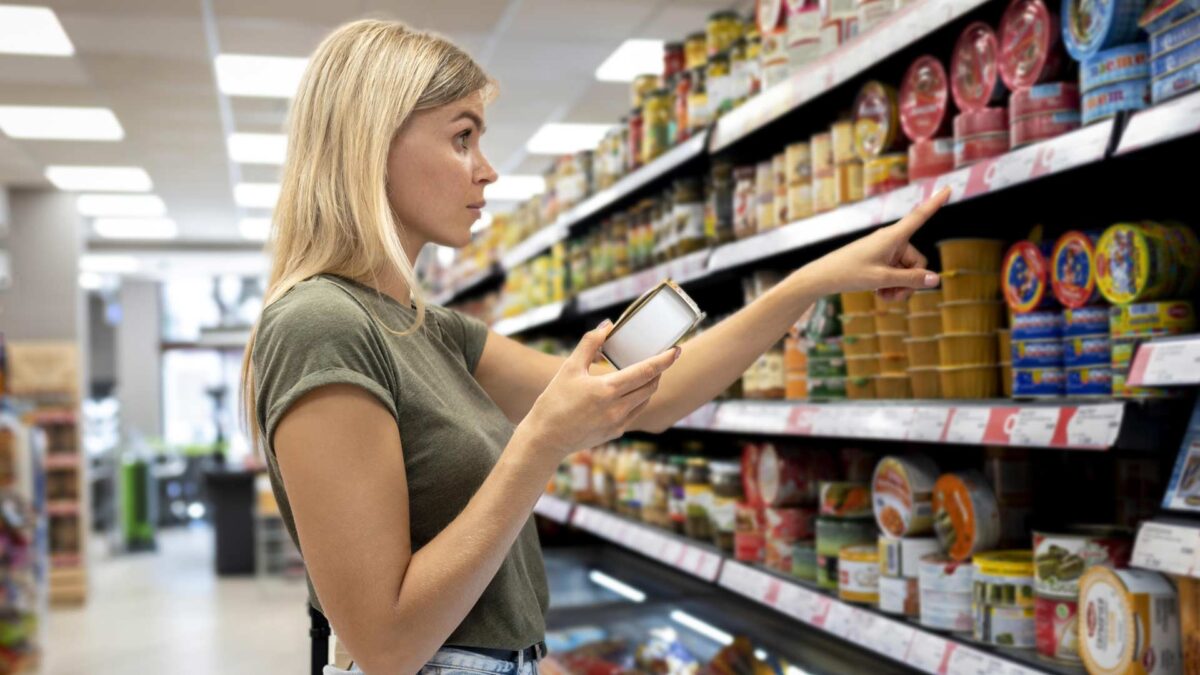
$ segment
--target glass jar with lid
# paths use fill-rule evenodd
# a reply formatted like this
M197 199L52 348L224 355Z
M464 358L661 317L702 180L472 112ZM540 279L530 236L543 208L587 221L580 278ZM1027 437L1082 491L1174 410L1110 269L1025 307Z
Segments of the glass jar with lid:
M706 23L706 45L707 55L710 60L715 55L730 49L734 40L741 36L742 26L741 18L736 11L725 10L711 13Z
M702 66L691 71L692 79L691 88L688 95L688 116L689 134L694 135L701 132L710 125L712 118L707 87L706 70Z
M709 465L711 486L713 495L710 515L713 543L726 552L732 552L734 547L734 537L736 521L736 506L743 498L740 463L735 461L711 461Z
M684 44L685 58L685 68L688 70L703 67L707 60L707 37L705 31L700 31L689 34L686 38Z
M642 74L636 76L631 84L631 103L633 107L638 108L643 107L647 95L661 86L659 76L652 74Z
M670 119L670 105L666 89L659 88L649 93L645 98L643 108L643 129L641 159L642 164L649 163L666 151L669 147L668 138L668 130Z
M713 502L713 494L709 474L708 460L701 457L694 457L687 460L684 478L685 486L685 505L686 515L684 527L685 534L692 538L706 541L711 539L711 519L710 512Z
M669 529L677 533L683 534L686 520L686 503L685 486L686 456L673 455L669 459L664 470L664 477L668 487L668 511Z
M704 221L704 206L702 184L699 178L689 177L675 180L673 192L673 208L675 224L675 240L677 254L684 255L705 248L707 244L705 236Z
M686 68L685 42L669 42L664 44L663 51L663 67L662 76L664 80L672 77Z
M718 119L723 113L731 107L732 99L731 73L729 55L727 51L710 57L705 70L707 91L708 107L712 122Z

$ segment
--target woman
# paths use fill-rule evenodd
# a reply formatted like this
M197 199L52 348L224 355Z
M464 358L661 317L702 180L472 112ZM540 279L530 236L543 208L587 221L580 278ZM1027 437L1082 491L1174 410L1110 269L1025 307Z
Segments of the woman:
M446 40L393 22L363 21L346 25L327 37L313 56L292 107L286 164L274 224L271 277L262 314L243 364L245 412L254 437L265 443L272 484L289 532L301 548L310 578L310 599L322 610L363 673L457 672L536 673L548 593L531 509L561 460L574 451L601 444L629 430L662 431L726 388L821 295L847 290L878 289L891 298L938 282L907 239L947 198L943 193L898 224L880 230L792 273L784 282L746 308L687 344L620 371L593 363L612 323L607 321L585 335L569 358L544 355L490 331L481 322L421 301L412 264L424 244L463 247L483 205L483 188L497 177L478 147L492 82L470 57Z

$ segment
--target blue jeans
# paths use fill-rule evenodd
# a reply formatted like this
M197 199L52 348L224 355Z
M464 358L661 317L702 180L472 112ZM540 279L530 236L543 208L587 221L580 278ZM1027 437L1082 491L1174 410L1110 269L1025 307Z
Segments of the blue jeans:
M436 653L424 667L419 671L419 675L538 675L537 661L527 661L518 668L518 663L496 659L460 649L444 648ZM344 670L328 665L324 671L324 675L361 675L362 671L356 665L349 670Z

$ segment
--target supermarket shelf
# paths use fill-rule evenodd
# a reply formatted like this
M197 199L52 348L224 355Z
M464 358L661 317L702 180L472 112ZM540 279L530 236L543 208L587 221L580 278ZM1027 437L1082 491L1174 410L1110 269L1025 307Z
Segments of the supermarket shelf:
M50 558L52 568L78 568L82 567L83 557L78 553L51 553ZM51 572L52 575L58 570L56 569Z
M541 516L558 523L564 524L569 523L574 503L548 494L544 494L538 501L534 508L534 513Z
M1165 338L1142 344L1139 348L1129 373L1128 384L1135 386L1171 386L1200 385L1200 336L1191 335L1174 338Z
M504 335L512 335L557 321L564 313L567 302L555 302L535 308L515 317L507 318L496 322L491 328L498 333Z
M446 305L464 296L481 287L502 279L505 271L498 265L491 265L487 269L480 271L448 289L436 295L432 299L434 304L441 305Z
M709 142L710 152L720 151L864 72L900 51L921 40L927 35L981 6L989 0L921 0L897 12L870 32L865 33L831 54L811 64L785 81L768 89L718 120Z
M1200 579L1200 523L1181 520L1177 521L1146 521L1140 527L1135 545L1131 564L1135 567L1181 576L1187 576Z
M1200 132L1200 92L1195 92L1135 113L1130 119L1122 135L1116 154L1122 155Z
M563 225L561 220L542 228L515 246L501 256L501 267L507 272L517 267L545 251L555 244L566 239L569 229Z
M780 227L746 239L715 248L709 261L709 274L732 268L843 236L856 233L897 220L944 187L951 187L950 203L965 201L1103 160L1106 156L1115 130L1115 121L1109 120L1025 147L953 172Z
M654 559L663 564L709 582L716 582L724 559L716 548L621 517L593 507L577 505L571 519L572 525L623 547Z
M80 512L80 504L76 501L51 501L46 504L46 510L48 515L53 516L77 516Z
M78 455L73 453L52 453L45 456L43 464L46 470L57 470L74 469L78 468L80 464L80 460Z
M678 283L685 283L703 277L707 274L708 262L712 250L702 250L622 278L581 291L576 297L575 308L579 314L587 313L634 300L666 278L670 278Z
M1039 447L1086 450L1106 450L1116 445L1127 407L1121 402L1079 404L1051 402L916 400L813 403L800 401L730 400L712 404L692 414L677 426L688 429L738 433L890 440L936 443L999 446Z
M78 416L74 410L56 410L48 409L46 410L37 410L32 412L27 415L27 419L30 424L36 426L54 426L73 425L78 423Z

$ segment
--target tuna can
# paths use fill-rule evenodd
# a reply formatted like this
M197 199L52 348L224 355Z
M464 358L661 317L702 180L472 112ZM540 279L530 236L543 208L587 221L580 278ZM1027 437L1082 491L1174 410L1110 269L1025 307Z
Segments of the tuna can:
M1003 100L1006 90L999 73L1000 47L996 32L984 22L974 22L966 27L956 42L951 60L950 79L952 96L958 108L963 111L973 111L986 108Z
M1158 3L1161 7L1169 9L1165 14L1158 13L1159 6L1146 11L1149 19L1144 27L1150 36L1150 50L1152 57L1168 52L1190 42L1200 36L1200 3L1195 0L1187 0L1177 3Z
M1182 224L1168 222L1162 226L1164 236L1168 242L1170 250L1174 253L1179 269L1178 274L1177 285L1172 293L1179 297L1185 297L1193 293L1200 284L1200 237L1189 227Z
M1082 63L1080 71L1081 89L1086 93L1098 88L1129 80L1145 79L1150 77L1150 55L1148 43L1135 43L1121 46L1100 52Z
M1068 308L1063 310L1063 337L1070 337L1086 335L1109 334L1109 309L1105 307L1093 307Z
M1132 533L1125 529L1112 526L1099 526L1083 525L1067 528L1068 532L1056 533L1037 531L1033 532L1035 592L1040 596L1048 598L1064 598L1074 600L1078 598L1080 580L1089 568L1100 565L1118 568L1127 567L1132 551Z
M1078 644L1078 598L1054 598L1037 596L1035 603L1035 619L1036 647L1039 655L1053 661L1071 664L1080 664Z
M854 129L855 149L859 158L865 160L880 156L903 147L899 126L899 111L896 91L890 86L877 81L872 81L864 85L854 103Z
M1176 591L1165 577L1154 572L1139 570L1116 570L1099 566L1087 571L1081 581L1079 608L1081 619L1078 623L1080 655L1090 675L1164 675L1180 672L1181 661L1179 606Z
M1013 148L1018 148L1037 142L1050 139L1079 128L1082 122L1082 117L1077 109L1072 109L1028 117L1013 121L1010 135Z
M1011 315L1011 337L1013 341L1057 338L1061 338L1063 333L1064 318L1062 313L1057 311L1036 311L1034 312L1015 313Z
M1064 60L1061 52L1058 16L1048 8L1043 0L1012 0L1000 21L999 32L1000 55L999 66L1000 74L1006 86L1013 91L1051 80L1059 73Z
M1018 313L1027 313L1044 307L1053 306L1055 299L1051 291L1049 263L1042 247L1029 241L1020 241L1010 247L1004 259L1001 278L1004 298L1010 309Z
M1064 0L1062 10L1063 15L1062 38L1068 53L1077 61L1084 61L1097 55L1103 50L1131 42L1137 38L1139 30L1138 22L1146 0L1111 0L1099 2L1092 0Z
M880 573L878 548L870 545L854 545L841 548L838 559L838 596L844 601L863 604L879 604L879 581Z
M1158 103L1165 101L1192 90L1200 86L1200 62L1197 62L1169 74L1151 81L1151 102Z
M1106 331L1103 335L1083 336L1063 339L1063 363L1068 369L1089 366L1109 366L1112 362L1112 342Z
M1066 395L1071 396L1112 396L1112 369L1107 365L1101 366L1090 366L1071 368L1066 368Z
M957 562L942 554L932 554L921 558L918 584L920 599L920 623L925 627L953 632L970 633L974 624L971 609L974 569L970 562Z
M839 580L838 563L840 551L848 546L873 544L877 536L873 519L842 519L822 517L817 519L816 528L817 573L816 580L821 587L830 590L837 590Z
M1032 116L1067 110L1078 110L1080 105L1080 86L1073 82L1052 82L1014 91L1010 99L1010 119L1017 120Z
M1033 553L1029 549L980 553L973 558L975 568L973 584L974 603L980 606L1034 608L1034 572Z
M1082 118L1085 125L1100 121L1116 115L1119 111L1137 111L1149 106L1151 102L1150 79L1133 79L1097 88L1084 95L1082 105Z
M1095 242L1098 235L1079 231L1070 231L1059 237L1055 244L1050 260L1051 285L1054 296L1063 306L1071 308L1079 308L1096 302L1100 296L1095 277Z
M905 153L887 155L872 159L865 162L864 171L864 196L870 197L885 193L905 186L909 183L908 170L908 157Z
M854 121L846 119L835 122L831 127L833 161L835 165L857 160L854 145Z
M1005 133L1009 132L1009 121L1008 110L1003 107L988 107L975 110L964 111L954 117L953 128L955 140L964 139L987 134Z
M945 137L924 141L915 141L908 150L908 171L910 180L915 181L936 177L954 170L954 139L949 137Z
M885 535L879 537L880 565L881 576L893 578L907 578L916 579L919 575L919 564L921 559L928 554L940 552L940 543L935 537L915 538L892 538Z
M938 468L932 460L924 456L900 457L889 456L882 459L875 468L871 488L874 515L879 528L885 535L896 538L931 533L933 524L932 492L938 476Z
M1176 283L1171 272L1173 260L1166 240L1158 233L1139 224L1121 223L1112 226L1105 230L1097 243L1096 254L1097 281L1101 292L1108 301L1118 305L1158 299Z
M1062 340L1057 338L1036 340L1017 340L1012 342L1010 356L1013 367L1022 369L1027 368L1061 368L1064 364L1064 344Z
M1200 40L1193 41L1180 46L1169 51L1157 54L1150 64L1150 78L1159 78L1200 61Z
M1109 322L1111 335L1114 339L1153 333L1172 334L1180 334L1194 331L1196 324L1194 308L1190 301L1181 300L1132 304L1109 308L1110 317Z
M1058 397L1064 395L1066 384L1066 374L1062 368L1040 368L1022 369L1014 368L1013 373L1014 385L1013 394L1015 398L1027 398Z
M1035 607L997 607L985 605L973 605L973 635L974 639L989 645L1012 648L1031 649L1036 646Z
M965 138L956 138L954 149L955 168L962 168L986 159L997 157L1006 153L1010 148L1010 137L1008 132L986 134Z
M758 485L764 506L771 507L797 506L812 503L818 498L820 482L835 474L834 461L827 453L805 453L778 449L774 444L766 444L762 449L758 462Z
M947 73L940 60L930 55L918 57L909 68L904 77L899 94L899 104L901 125L906 136L913 141L927 141L944 133L949 129L951 96Z
M1002 535L998 503L984 476L975 470L942 475L935 484L933 495L934 517L934 529L943 548L951 558L962 561L971 557L974 553L994 548Z
M915 578L899 578L879 577L879 607L882 612L893 615L918 618L920 614L919 589L919 580Z

